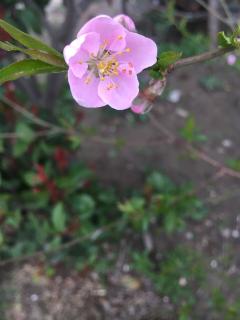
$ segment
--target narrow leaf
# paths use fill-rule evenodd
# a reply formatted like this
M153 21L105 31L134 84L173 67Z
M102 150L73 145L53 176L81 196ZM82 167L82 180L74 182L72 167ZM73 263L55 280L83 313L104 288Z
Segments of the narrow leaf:
M0 48L6 51L21 51L22 49L8 42L4 42L0 41Z
M5 21L1 19L0 20L0 27L8 33L12 38L16 40L20 43L29 48L34 49L41 50L61 57L61 55L58 51L53 48L52 48L40 40L36 38L31 36L28 34L21 31Z
M16 46L8 42L4 42L0 41L0 48L6 51L18 51L26 54L33 58L47 63L52 65L62 67L66 67L66 64L63 58L64 57L57 56L50 53L45 52L33 49L28 49Z
M5 82L15 80L21 77L34 75L37 74L44 73L61 72L65 70L65 68L50 65L42 61L27 59L29 60L24 60L13 63L0 70L0 84L4 83Z

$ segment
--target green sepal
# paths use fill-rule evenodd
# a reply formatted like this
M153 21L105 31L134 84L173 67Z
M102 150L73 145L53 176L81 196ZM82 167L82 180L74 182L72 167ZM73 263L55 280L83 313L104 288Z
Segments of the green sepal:
M151 76L156 79L161 78L159 79L163 78L164 74L165 71L172 65L181 58L182 54L181 52L169 51L167 51L160 54L157 59L157 63L151 68L150 72L150 76Z

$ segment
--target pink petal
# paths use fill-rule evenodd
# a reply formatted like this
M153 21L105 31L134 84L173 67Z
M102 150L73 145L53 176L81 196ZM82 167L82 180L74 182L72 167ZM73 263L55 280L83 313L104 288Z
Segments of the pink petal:
M127 32L126 41L126 47L130 49L130 52L126 52L121 56L122 60L128 62L132 63L135 70L137 74L141 72L142 70L151 66L155 64L157 60L157 46L155 42L149 38L146 37L132 32Z
M86 77L81 78L77 78L69 68L68 75L68 80L70 87L72 95L76 102L80 105L84 107L91 108L95 108L103 106L107 104L98 96L98 87L100 80L94 76L91 77L91 81L87 84L85 83ZM86 74L87 77L90 74Z
M69 66L71 70L75 76L80 78L84 75L88 68L88 64L83 62L83 61L87 61L88 55L85 51L80 49L80 51L72 57L69 60Z
M104 102L113 108L117 110L123 110L131 107L133 101L139 93L139 83L136 75L133 70L130 75L128 72L124 72L120 71L118 76L110 77L106 78L105 81L100 81L98 92L99 95ZM109 89L110 84L117 87L115 88Z
M85 24L80 30L77 36L79 37L86 33L93 32L97 32L100 36L101 45L105 43L103 42L107 42L107 44L106 48L107 48L112 51L120 51L124 49L126 45L125 39L126 35L125 28L119 23L113 20L110 16L101 15L92 19Z
M83 38L80 38L73 40L69 45L65 46L65 47L63 51L64 58L67 64L69 63L70 58L74 56L79 50L83 42Z
M81 49L82 53L82 61L86 61L87 58L88 60L89 54L93 53L95 55L98 53L100 45L100 35L94 32L90 32L81 36L74 40L68 45L64 48L63 52L66 63L68 64L70 59L71 58L78 54ZM87 53L88 55L85 54Z
M136 31L136 27L134 21L128 16L124 14L119 14L121 15L118 15L113 18L114 20L122 25L129 31L135 32Z

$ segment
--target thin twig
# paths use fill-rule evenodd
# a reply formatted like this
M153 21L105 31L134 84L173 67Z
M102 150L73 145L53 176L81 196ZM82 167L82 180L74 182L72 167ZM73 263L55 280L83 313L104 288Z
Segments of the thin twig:
M168 143L172 144L181 141L186 150L197 156L198 159L202 160L218 170L218 176L221 177L225 175L226 175L240 179L240 172L234 170L224 165L211 157L204 152L204 151L197 148L192 145L186 141L176 136L170 131L162 124L160 125L155 118L151 114L150 119L150 120L154 126L158 129L168 137Z
M61 131L64 130L63 128L59 127L56 125L42 119L34 115L34 114L27 110L19 104L5 97L2 97L1 100L2 102L10 107L19 113L23 115L34 123L39 125L43 127L50 128Z
M210 40L210 48L212 49L216 49L218 45L217 41L217 37L220 27L219 25L220 23L219 19L214 15L209 12L208 13L208 29ZM219 12L219 7L220 5L218 0L209 0L209 8L211 8L211 10L216 10L214 11Z
M222 6L229 21L229 22L231 25L232 30L234 30L235 25L233 17L229 8L226 2L226 0L219 0Z
M209 12L216 17L225 24L229 26L231 28L232 28L231 23L227 20L229 19L226 19L219 14L219 13L214 10L210 8L210 6L206 4L203 0L195 0L195 1Z
M17 257L10 258L2 261L0 261L0 267L2 267L10 264L23 262L29 260L33 258L37 258L43 256L54 253L60 250L66 250L84 241L89 240L95 241L102 233L107 231L117 225L117 222L115 222L103 227L95 230L83 236L74 238L74 239L68 242L55 247L48 250L40 250L33 253Z
M19 139L23 138L23 134L14 132L7 132L5 133L0 133L0 139ZM46 136L58 134L59 132L55 130L49 129L51 130L41 130L33 133L35 138L40 137L44 137Z
M174 64L171 67L169 71L170 71L183 67L191 65L202 62L208 61L213 59L224 55L235 50L235 48L231 47L229 48L219 48L215 50L210 51L197 55L191 57L185 58L179 60Z

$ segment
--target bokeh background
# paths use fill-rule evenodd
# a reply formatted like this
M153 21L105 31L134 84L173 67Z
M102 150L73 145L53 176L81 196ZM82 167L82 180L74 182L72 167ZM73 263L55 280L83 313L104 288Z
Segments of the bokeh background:
M25 78L0 86L0 320L7 320L191 320L235 320L240 319L240 241L240 125L240 93L239 88L240 64L237 53L208 62L180 69L168 76L166 89L149 113L138 115L129 110L120 112L107 107L94 110L76 106L70 94L65 74ZM154 39L159 46L159 52L171 50L182 52L185 58L217 47L217 31L222 30L229 32L237 24L240 14L240 2L217 0L201 1L127 0L88 0L22 1L0 0L0 16L21 29L42 38L60 51L72 40L80 27L90 18L103 13L113 16L120 13L129 14L136 22L138 31ZM0 66L22 57L0 51ZM149 82L149 74L144 72L140 81L143 87ZM7 34L0 30L0 41L11 41Z

